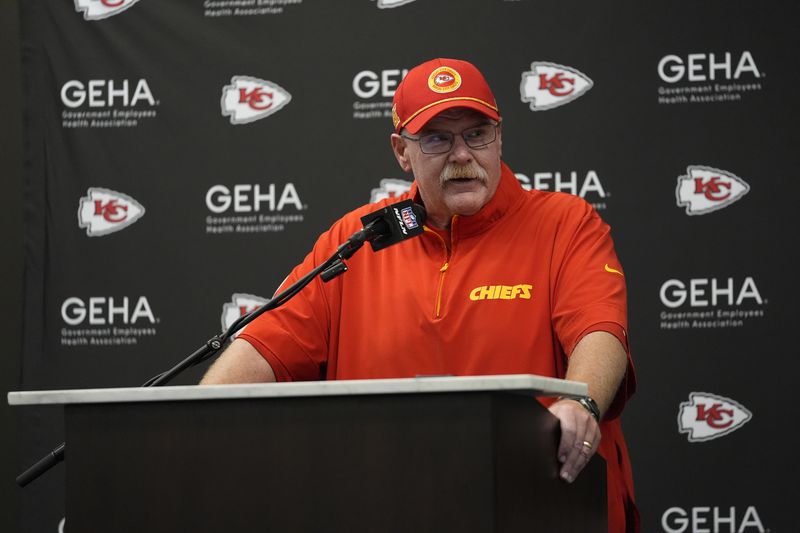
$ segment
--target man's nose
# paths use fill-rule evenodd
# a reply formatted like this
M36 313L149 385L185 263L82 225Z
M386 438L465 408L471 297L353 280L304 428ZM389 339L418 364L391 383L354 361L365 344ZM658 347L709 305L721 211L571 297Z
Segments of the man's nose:
M462 164L468 163L473 159L472 153L461 135L454 135L453 146L450 155L450 161Z

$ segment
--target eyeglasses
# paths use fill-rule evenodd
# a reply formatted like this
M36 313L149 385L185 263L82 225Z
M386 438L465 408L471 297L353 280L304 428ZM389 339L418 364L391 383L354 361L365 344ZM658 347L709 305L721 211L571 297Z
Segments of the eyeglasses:
M405 134L401 134L402 137L412 141L419 142L422 152L426 154L440 154L449 152L452 148L454 143L455 134L448 132L437 132L416 137L412 137ZM467 146L471 148L481 148L494 142L497 137L497 130L500 124L485 124L463 130L460 134Z

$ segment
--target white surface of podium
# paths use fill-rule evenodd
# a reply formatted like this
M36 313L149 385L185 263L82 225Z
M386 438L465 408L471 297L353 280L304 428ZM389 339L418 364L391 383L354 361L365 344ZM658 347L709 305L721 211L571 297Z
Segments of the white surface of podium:
M588 387L583 383L533 375L493 375L495 376L433 377L324 381L227 385L114 388L8 392L9 405L39 405L199 400L357 395L498 391L511 391L537 396L579 396L588 394Z

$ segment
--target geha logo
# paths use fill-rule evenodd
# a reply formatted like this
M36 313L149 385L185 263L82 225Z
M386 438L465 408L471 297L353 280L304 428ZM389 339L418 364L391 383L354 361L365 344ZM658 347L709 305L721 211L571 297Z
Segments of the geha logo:
M679 207L686 207L686 215L701 215L722 209L741 199L750 189L749 185L741 178L727 171L705 166L691 165L687 167L687 174L678 177L676 189L676 200Z
M671 507L662 514L661 524L664 532L668 533L707 532L765 533L767 530L764 526L758 513L754 506L748 506L743 513L737 511L736 507L732 506L726 508L714 506L700 506L687 509L679 507Z
M355 95L362 99L368 99L379 95L384 98L392 98L401 80L406 76L408 69L384 69L379 73L369 70L364 70L357 73L353 78L352 87Z
M524 190L529 191L533 189L530 178L525 174L519 173L515 173L515 176L518 181L523 189Z
M532 111L548 110L568 103L580 97L593 86L593 81L587 76L574 68L547 62L532 62L530 71L523 72L520 88L521 100L529 104Z
M87 103L90 108L112 107L116 104L125 107L134 107L143 101L151 106L157 105L156 101L146 79L139 79L131 94L131 84L128 79L120 80L112 80L92 79L85 84L78 80L69 80L62 87L60 94L62 103L69 108L77 108Z
M389 8L393 8L413 2L414 0L377 0L377 7L382 9Z
M739 58L734 68L731 52L725 52L721 58L713 53L689 53L685 60L679 56L672 54L662 57L658 64L657 70L660 77L665 83L677 83L683 81L684 77L690 82L702 82L719 79L730 80L739 80L744 73L750 73L755 79L762 76L757 67L750 51L744 51Z
M500 285L481 286L474 288L469 294L470 301L493 300L511 300L519 298L522 299L531 299L531 291L533 286L530 284L519 284L514 286Z
M140 0L75 0L75 8L78 13L83 12L84 20L100 20L120 13L126 10Z
M257 309L267 302L267 299L254 295L243 293L234 293L230 302L223 304L221 319L222 331L226 331L235 321L244 316Z
M247 76L233 76L230 84L223 87L221 102L222 115L230 117L230 122L235 125L249 123L270 116L284 107L291 101L291 94L273 82Z
M135 324L141 320L145 320L151 324L158 323L148 300L145 296L138 297L135 304L131 307L129 297L125 296L121 299L112 297L97 296L99 297L89 297L87 301L77 297L70 297L65 299L61 307L61 315L64 322L72 327L88 322L89 325L95 326L119 324Z
M740 428L752 418L752 413L740 404L731 399L713 394L702 392L692 392L689 396L689 402L681 402L678 417L678 424L679 432L688 434L688 442L701 442L715 439L728 434Z
M528 175L520 173L515 174L523 189L528 190L537 189L535 190L563 192L578 196L588 202L597 212L608 208L606 199L612 195L606 190L601 181L596 170L589 170L584 173L576 171L560 172L534 172L532 181Z
M545 191L551 190L559 192L566 192L584 198L590 193L595 193L601 198L605 198L607 193L602 184L596 171L590 169L581 180L579 188L578 171L573 171L565 172L563 178L561 172L535 172L533 176L533 183L527 175L518 173L516 175L517 179L523 184L523 188ZM568 174L569 178L565 179ZM528 187L524 187L527 183Z
M408 192L412 186L412 182L395 179L382 179L379 183L379 187L371 189L370 204L381 200L398 197Z
M660 287L659 296L664 309L659 312L660 329L668 330L736 328L745 327L746 323L766 317L766 306L769 302L762 295L752 276L745 276L744 279L731 277L723 278L692 278L685 280L672 278L665 281Z
M713 278L693 278L689 280L688 284L678 279L669 279L662 284L659 293L662 304L670 308L679 308L688 302L690 307L697 308L712 306L723 304L740 306L746 299L763 306L764 302L752 276L747 276L736 291L733 277L728 277L723 281Z
M398 123L399 119L393 111L392 99L400 82L407 75L408 69L404 68L390 68L377 71L369 70L362 70L356 73L352 81L352 89L354 94L358 99L352 103L352 117L357 120L370 119L392 120Z
M232 207L234 212L239 213L260 212L264 206L270 211L282 211L287 206L292 206L299 211L305 208L300 199L294 184L290 182L285 184L279 198L276 194L276 186L273 182L266 186L267 193L263 193L261 184L238 184L233 186L233 191L226 186L220 184L212 186L206 193L206 205L211 212L219 214L227 211Z
M85 228L88 236L93 237L107 235L121 230L134 223L144 215L145 209L141 204L128 195L107 189L101 188L89 188L85 197L80 198L78 209L79 228Z

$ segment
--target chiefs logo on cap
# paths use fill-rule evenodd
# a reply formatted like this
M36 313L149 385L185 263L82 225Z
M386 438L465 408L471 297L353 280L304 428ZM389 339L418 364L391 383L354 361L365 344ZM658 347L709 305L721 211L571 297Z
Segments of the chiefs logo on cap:
M433 71L428 78L428 85L431 90L438 93L445 93L457 90L461 84L461 76L457 71L447 66L443 66Z

